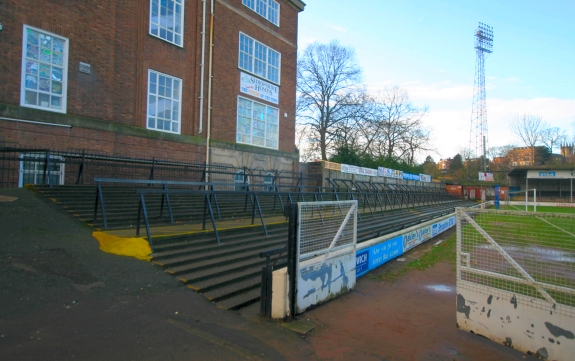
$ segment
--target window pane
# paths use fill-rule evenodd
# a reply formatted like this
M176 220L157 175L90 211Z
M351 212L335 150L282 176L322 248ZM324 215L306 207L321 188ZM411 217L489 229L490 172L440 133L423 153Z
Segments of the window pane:
M42 48L40 51L40 55L39 60L44 62L49 63L51 62L51 50Z
M55 80L61 81L63 80L62 71L64 69L56 67L52 67L52 79Z
M25 78L25 87L29 89L37 89L38 85L38 77L36 76L30 75L26 75Z
M39 50L38 46L28 44L27 46L27 50L26 57L33 59L38 59L39 55Z
M53 40L52 49L54 52L63 53L64 51L64 46L65 42L61 39L55 38Z
M50 77L51 67L48 65L44 64L40 64L40 74L38 74L42 77L48 78Z
M49 107L50 98L51 97L47 94L40 93L39 96L39 105L43 107Z
M62 98L57 96L52 96L51 99L51 108L56 109L61 109L62 107Z
M37 93L35 92L29 91L25 91L25 104L32 105L37 105Z
M38 45L39 43L39 34L37 31L30 29L28 29L27 32L27 42L30 44Z
M52 93L60 95L62 94L62 82L54 81L52 81Z

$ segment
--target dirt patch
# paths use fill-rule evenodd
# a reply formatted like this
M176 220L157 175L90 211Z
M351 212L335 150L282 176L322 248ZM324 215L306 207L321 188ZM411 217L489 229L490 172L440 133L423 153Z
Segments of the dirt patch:
M330 360L527 360L535 358L473 334L457 329L456 318L455 268L449 257L420 270L413 267L414 261L425 259L424 254L432 249L435 239L402 256L406 258L403 262L394 260L374 271L367 277L360 278L353 291L339 298L305 313L301 316L316 323L316 328L307 339L319 358ZM383 274L401 274L392 281L387 281ZM410 266L411 270L405 271Z

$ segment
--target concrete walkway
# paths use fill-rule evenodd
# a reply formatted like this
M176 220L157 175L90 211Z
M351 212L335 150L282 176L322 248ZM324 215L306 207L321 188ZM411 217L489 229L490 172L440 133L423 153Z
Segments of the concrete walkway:
M182 359L223 360L285 360L314 359L313 352L306 341L275 323L256 318L246 319L238 313L219 309L149 262L105 253L99 250L98 243L91 235L93 230L64 212L57 206L38 198L29 189L0 189L0 210L0 360L137 360Z

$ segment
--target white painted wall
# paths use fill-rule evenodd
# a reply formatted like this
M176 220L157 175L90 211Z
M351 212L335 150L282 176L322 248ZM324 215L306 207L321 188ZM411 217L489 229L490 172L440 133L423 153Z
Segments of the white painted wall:
M569 361L575 359L575 308L566 306L555 307L545 301L465 281L458 281L457 288L457 326L464 330L475 333L523 352L532 354L544 359Z

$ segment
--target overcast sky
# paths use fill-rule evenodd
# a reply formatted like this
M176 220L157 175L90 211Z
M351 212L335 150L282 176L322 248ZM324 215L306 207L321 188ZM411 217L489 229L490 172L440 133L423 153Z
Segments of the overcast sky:
M364 82L372 89L394 86L405 88L416 106L429 106L429 113L424 123L431 131L432 145L438 152L429 154L437 161L441 158L453 157L460 149L469 147L472 101L475 71L474 33L480 21L493 27L494 39L493 53L485 60L488 131L489 147L513 144L522 145L519 139L509 131L509 122L516 115L526 113L539 115L550 124L566 130L571 138L575 135L575 128L571 125L575 120L575 0L517 1L505 0L483 1L449 0L361 0L353 2L342 0L307 0L305 9L299 16L299 47L302 51L307 45L316 41L323 43L336 39L343 45L353 47L364 76Z

